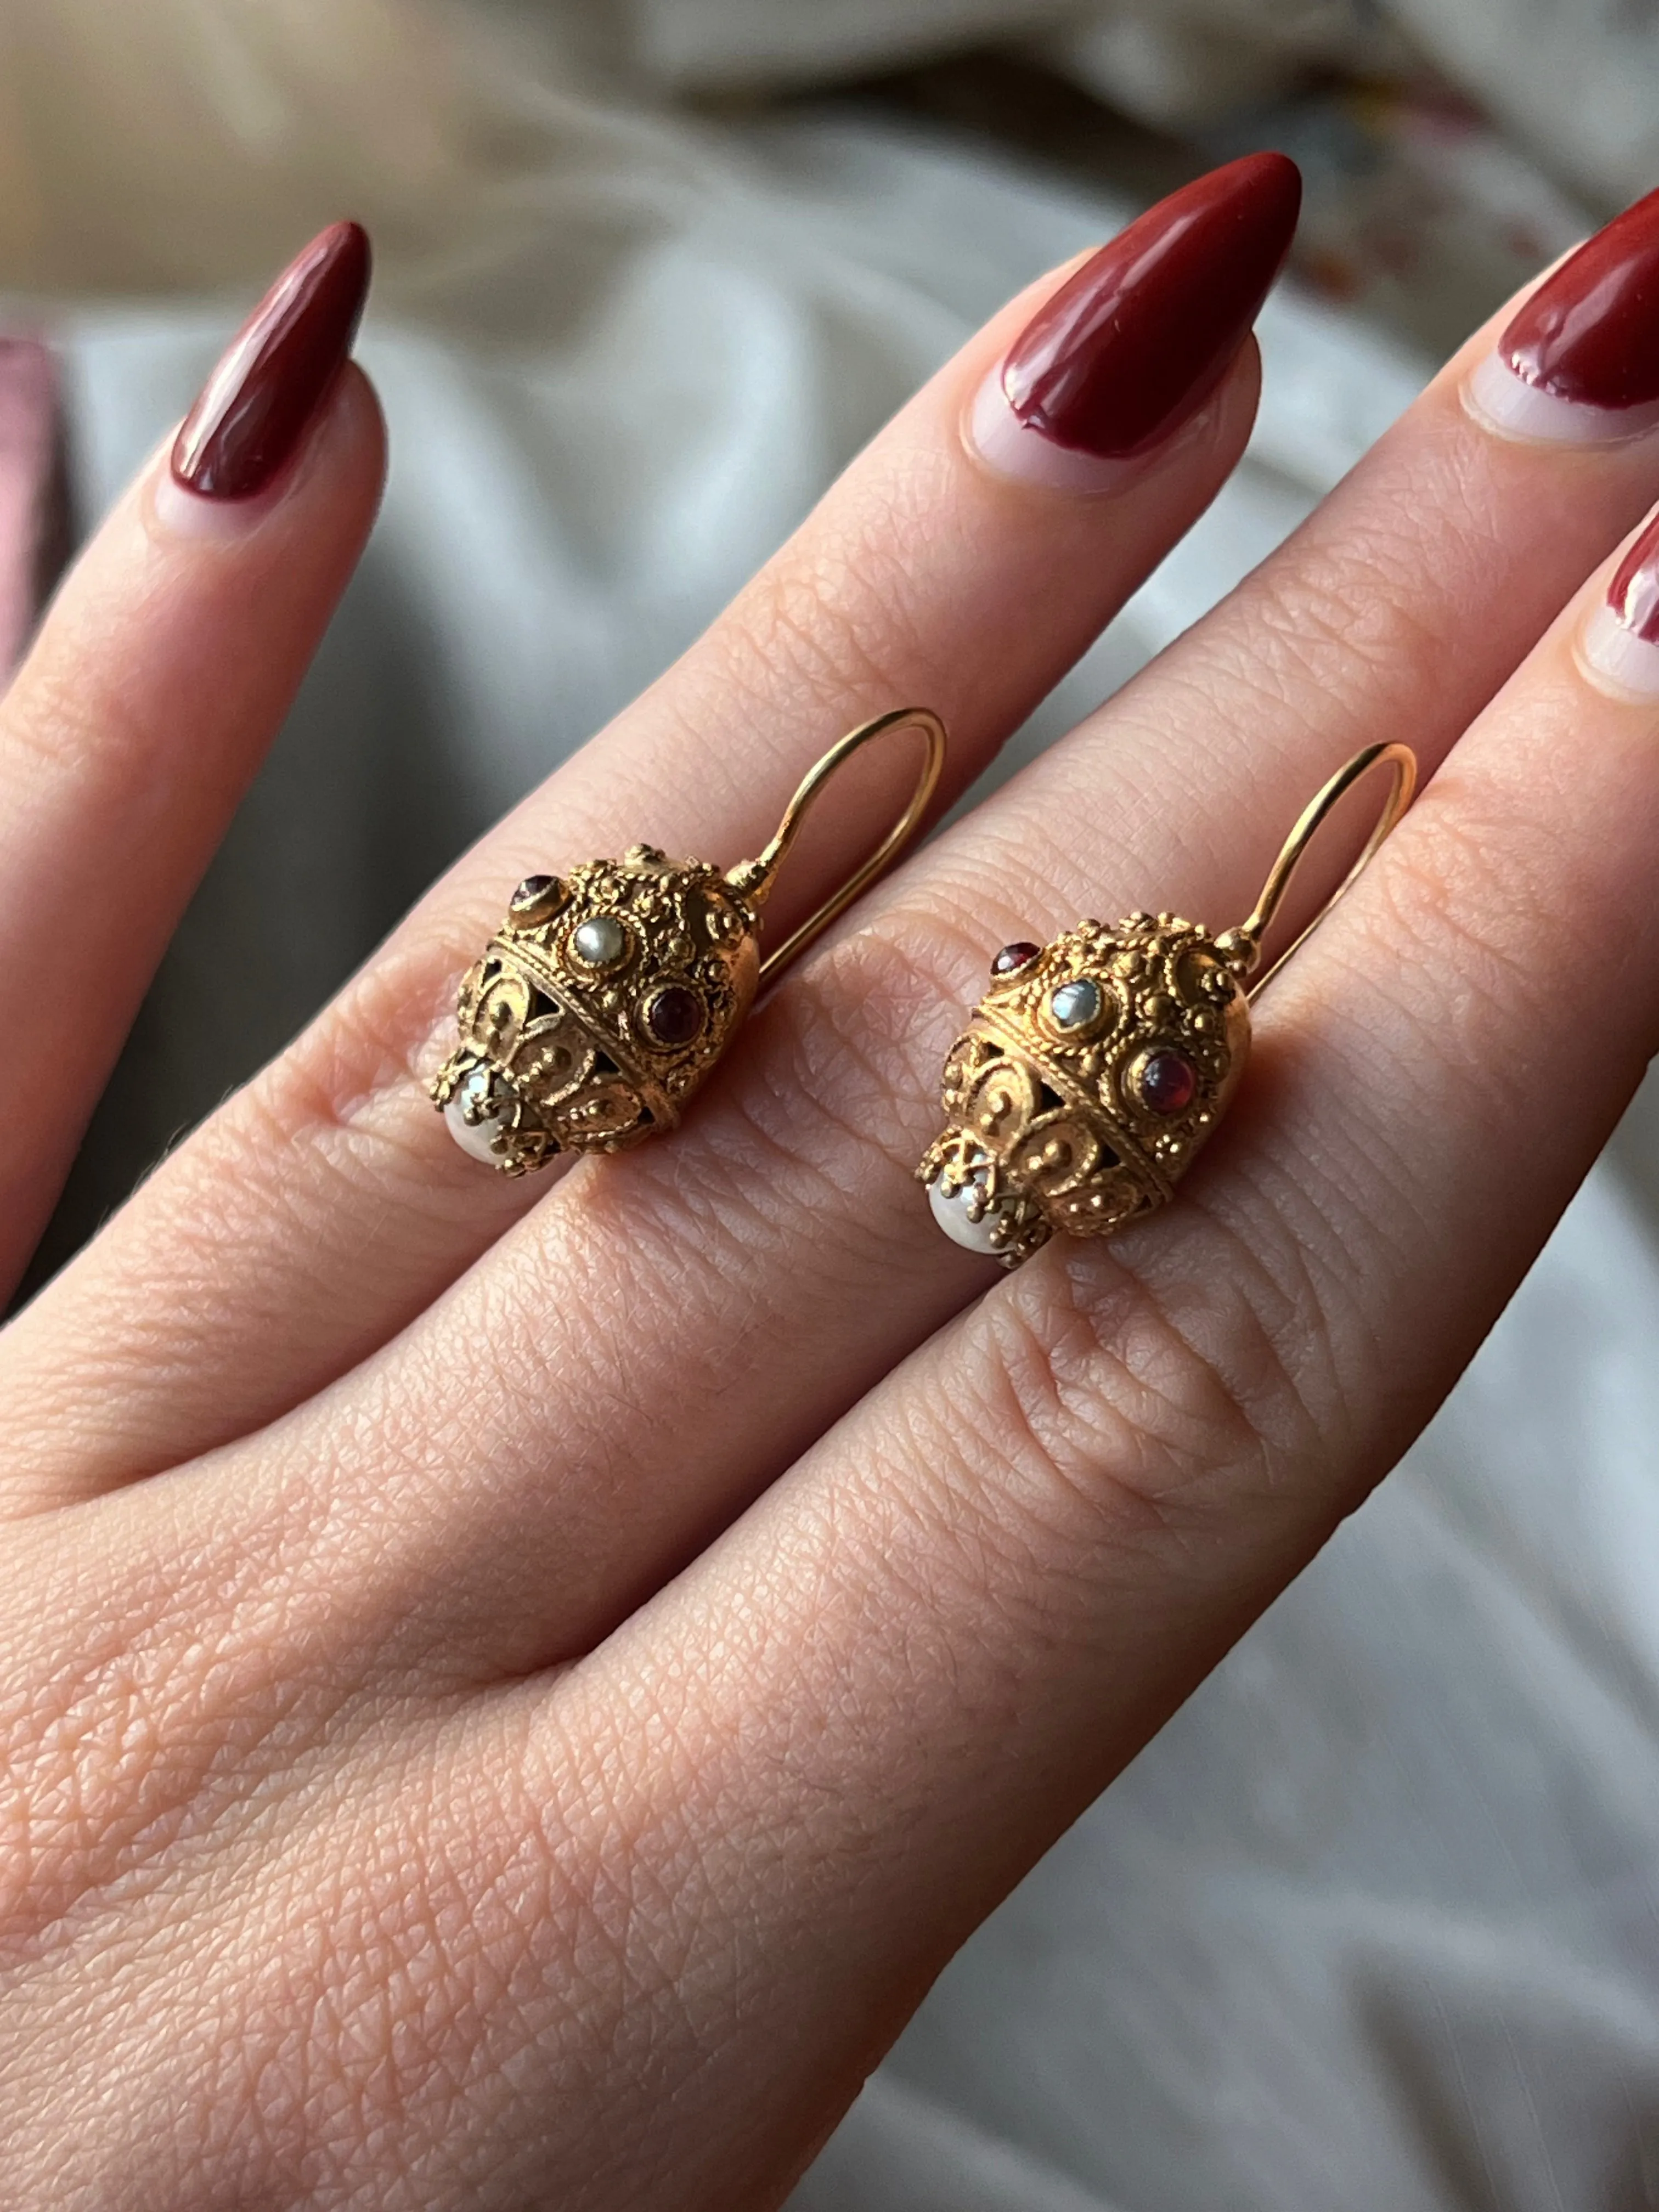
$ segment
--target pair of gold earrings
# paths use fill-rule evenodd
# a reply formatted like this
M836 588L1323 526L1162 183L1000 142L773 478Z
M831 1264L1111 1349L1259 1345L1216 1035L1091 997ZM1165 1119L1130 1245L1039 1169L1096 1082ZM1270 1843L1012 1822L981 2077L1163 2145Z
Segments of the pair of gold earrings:
M902 708L853 730L808 772L763 853L725 872L697 860L673 860L649 845L519 884L504 921L459 987L459 1041L431 1086L434 1099L464 1150L508 1176L531 1172L562 1152L619 1152L673 1127L767 983L880 875L913 836L938 787L946 743L944 724L930 709ZM942 1089L946 1125L918 1167L937 1222L957 1243L1017 1267L1056 1232L1103 1236L1165 1204L1230 1103L1249 1052L1250 1000L1347 890L1411 804L1415 757L1403 744L1376 744L1358 754L1320 790L1292 829L1247 921L1217 935L1170 913L1135 914L1109 927L1087 921L1049 942L1006 945L993 959L991 985L946 1060ZM761 912L816 798L848 759L874 739L911 730L924 739L923 768L902 812L873 853L780 947L761 958ZM1348 873L1291 945L1249 989L1265 939L1310 839L1352 785L1380 764L1393 771L1384 811Z

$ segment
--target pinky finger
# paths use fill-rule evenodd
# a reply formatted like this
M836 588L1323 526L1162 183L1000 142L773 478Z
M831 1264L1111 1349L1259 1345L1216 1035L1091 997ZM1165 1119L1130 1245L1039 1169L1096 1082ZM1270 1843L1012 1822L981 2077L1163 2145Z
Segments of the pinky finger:
M378 408L366 380L346 363L369 280L368 242L355 224L324 232L279 279L215 371L173 449L145 469L70 574L0 708L0 1034L8 1038L9 1074L0 1101L0 1303L33 1250L137 1005L183 908L283 718L372 525L383 474L384 441Z

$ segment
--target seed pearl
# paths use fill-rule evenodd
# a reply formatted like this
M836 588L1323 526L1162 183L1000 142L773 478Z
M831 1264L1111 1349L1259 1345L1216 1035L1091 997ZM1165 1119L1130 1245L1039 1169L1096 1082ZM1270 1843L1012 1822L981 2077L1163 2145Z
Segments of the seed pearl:
M622 924L611 915L600 915L581 923L573 933L572 945L579 958L592 968L605 968L620 960L628 942Z

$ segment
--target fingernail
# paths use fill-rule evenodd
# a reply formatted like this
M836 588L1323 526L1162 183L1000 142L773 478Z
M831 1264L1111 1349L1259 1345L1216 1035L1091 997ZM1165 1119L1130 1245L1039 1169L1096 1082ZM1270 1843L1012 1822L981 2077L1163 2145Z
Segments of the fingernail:
M999 472L1060 487L1097 489L1121 481L1125 469L1158 449L1198 415L1237 354L1280 267L1294 233L1302 194L1299 172L1286 157L1269 152L1249 156L1215 170L1162 201L1096 253L1044 305L975 396L965 428L970 444Z
M1633 542L1611 580L1605 602L1591 614L1580 639L1580 655L1592 672L1607 679L1617 689L1645 699L1659 699L1659 517L1653 519Z
M246 499L264 489L295 453L350 352L372 275L368 234L356 222L340 222L323 232L290 264L252 313L212 374L179 434L171 459L172 475L182 487L220 501Z
M1584 244L1528 297L1469 380L1469 397L1475 410L1502 432L1552 442L1611 443L1640 434L1659 424L1659 191L1636 203Z

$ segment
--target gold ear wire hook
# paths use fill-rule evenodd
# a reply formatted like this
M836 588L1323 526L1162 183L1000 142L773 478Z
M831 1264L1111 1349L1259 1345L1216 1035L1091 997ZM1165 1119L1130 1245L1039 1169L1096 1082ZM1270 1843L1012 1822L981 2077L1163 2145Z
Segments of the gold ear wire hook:
M905 809L877 848L825 902L761 963L759 980L763 986L774 978L842 914L885 868L910 840L933 796L944 764L947 736L941 719L929 708L906 708L892 710L848 732L812 767L793 795L772 840L756 860L740 863L727 872L726 881L757 907L768 897L813 803L828 781L853 754L874 739L905 727L915 727L923 735L927 750L921 775Z
M1245 922L1218 939L1218 948L1239 975L1250 975L1261 957L1261 945L1311 840L1346 793L1374 768L1386 763L1393 771L1390 791L1382 812L1360 854L1337 887L1291 944L1251 985L1249 996L1254 999L1323 921L1349 890L1410 806L1416 788L1416 757L1408 745L1394 742L1373 744L1361 750L1332 776L1297 818L1271 869L1255 907Z

